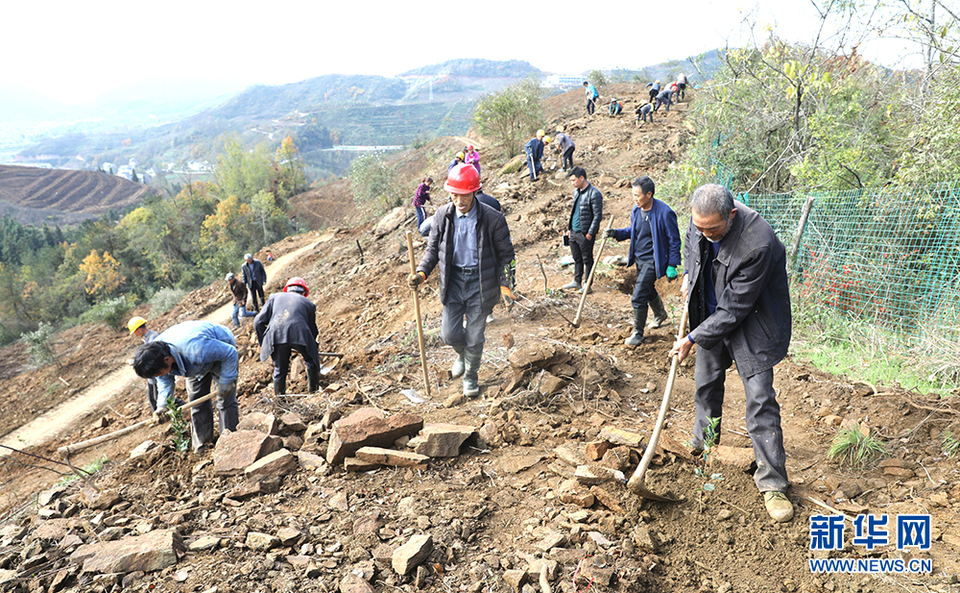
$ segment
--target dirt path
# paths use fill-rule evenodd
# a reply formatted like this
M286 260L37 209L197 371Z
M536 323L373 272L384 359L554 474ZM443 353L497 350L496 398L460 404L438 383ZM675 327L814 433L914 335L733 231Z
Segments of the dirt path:
M124 365L115 369L98 382L85 389L69 400L41 415L31 422L8 434L0 443L6 446L23 450L41 446L63 437L76 429L81 423L106 412L109 406L116 404L123 393L140 380L129 365ZM281 274L292 264L326 239L321 238L275 260L270 266L270 273L275 277ZM232 303L228 303L202 318L202 320L227 325L231 324ZM3 450L0 457L8 455L8 451Z

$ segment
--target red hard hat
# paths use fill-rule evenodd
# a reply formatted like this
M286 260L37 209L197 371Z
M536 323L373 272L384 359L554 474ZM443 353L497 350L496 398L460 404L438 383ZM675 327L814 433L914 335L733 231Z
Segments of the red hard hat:
M309 289L306 283L302 278L298 277L291 277L288 281L284 287L284 292L288 292L290 287L294 286L298 286L302 288L304 292L303 296L309 296Z
M481 188L479 171L473 165L467 164L461 164L452 168L448 174L447 180L444 186L444 190L450 193L461 195L476 192Z

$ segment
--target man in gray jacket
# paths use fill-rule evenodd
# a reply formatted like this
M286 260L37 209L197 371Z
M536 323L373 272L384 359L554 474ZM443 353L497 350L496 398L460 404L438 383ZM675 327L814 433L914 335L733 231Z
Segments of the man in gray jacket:
M419 287L438 264L440 269L439 294L443 306L441 337L458 355L451 371L453 377L463 377L463 395L469 397L479 396L478 372L485 338L486 319L503 294L512 297L509 287L508 272L515 255L507 224L502 214L475 198L480 188L479 174L473 166L464 164L450 170L444 189L451 194L451 202L437 209L434 215L426 250L416 272L410 275L408 281L413 288Z
M576 166L570 170L569 177L574 188L573 203L568 223L569 244L574 261L574 280L561 288L567 290L585 290L591 294L592 287L581 285L585 274L588 279L594 264L593 249L603 215L602 193L587 181L587 174L582 167Z
M726 371L734 360L744 386L746 401L746 426L753 444L757 468L754 478L770 516L779 523L793 518L793 506L785 494L788 483L779 408L773 386L773 367L786 356L791 336L791 308L787 282L785 248L768 223L758 213L735 201L729 190L717 184L706 184L693 192L691 221L684 245L684 262L686 269L681 290L689 306L690 333L676 341L670 353L685 359L694 344L698 345L695 370L695 400L696 416L691 445L701 450L705 439L712 434L719 440Z
M316 306L307 298L310 289L302 278L294 277L289 279L284 288L284 292L272 294L254 321L254 328L261 347L260 359L263 361L272 356L274 364L273 380L275 395L283 395L286 390L286 381L291 353L294 349L302 355L307 369L308 392L312 393L318 390L320 361L317 343L318 329L316 323Z

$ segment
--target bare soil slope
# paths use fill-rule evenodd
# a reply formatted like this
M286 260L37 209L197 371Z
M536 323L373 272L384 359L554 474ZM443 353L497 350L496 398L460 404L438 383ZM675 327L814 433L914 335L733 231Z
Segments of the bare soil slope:
M113 208L119 210L138 202L151 190L142 184L132 182L120 177L92 171L76 171L0 165L0 201L22 209L79 215L98 216Z
M578 329L571 326L578 299L553 290L571 277L559 264L571 190L551 153L547 173L532 185L521 173L499 173L499 163L484 161L484 188L501 201L517 249L519 302L511 312L495 309L481 368L482 397L446 407L441 403L459 392L460 382L447 374L453 353L437 341L441 309L433 276L421 295L434 397L425 403L413 404L400 390L414 388L423 394L403 228L376 239L369 223L311 233L271 247L277 255L308 247L285 274L272 275L268 290L277 291L287 274L305 277L317 306L321 349L347 354L317 396L300 396L306 383L303 373L289 381L290 397L272 394L270 364L260 363L249 320L237 334L241 355L239 390L241 414L297 412L305 422L319 422L326 413L348 414L362 407L420 414L426 421L465 424L480 429L455 458L432 460L426 469L400 468L348 474L340 467L296 470L281 477L278 491L240 500L241 476L216 476L207 457L165 449L146 459L128 461L128 451L146 439L170 442L164 428L149 429L78 455L78 465L106 455L111 460L94 479L100 488L119 494L120 502L96 511L72 486L38 515L33 494L66 468L15 453L3 461L0 496L9 525L23 525L26 535L0 541L9 589L52 590L259 591L512 591L511 578L542 559L557 561L552 591L763 592L832 592L955 591L960 493L957 463L941 453L940 434L958 430L960 409L953 401L879 386L869 387L786 361L776 371L796 519L776 525L767 518L751 476L743 470L689 458L680 446L692 424L693 361L681 366L666 431L668 438L647 477L651 491L681 497L677 505L642 501L611 481L588 508L560 501L559 486L571 471L561 451L585 446L609 426L650 434L668 372L667 353L681 308L677 282L657 285L672 314L672 326L652 331L655 340L632 350L621 343L629 333L631 270L602 266ZM555 119L576 141L575 163L584 166L605 197L605 212L625 227L632 205L628 181L644 172L659 180L687 137L680 108L638 131L631 117L584 116L580 91L550 99ZM887 544L868 556L933 558L932 575L816 575L808 570L810 516L826 512L813 499L850 514L932 513L935 542L930 552L903 554ZM128 337L96 327L63 337L64 368L16 372L24 365L22 349L4 348L0 364L9 378L0 385L0 403L23 423L67 394L54 383L88 384L123 363L135 346ZM110 576L83 573L66 559L79 543L175 527L189 549L176 565L157 572ZM828 461L824 455L840 422L863 423L888 443L895 461L855 472ZM52 459L58 446L99 435L145 418L142 385L133 384L119 402L75 427L70 437L36 446L31 452ZM230 300L224 288L216 285L191 293L177 309L150 322L159 329L210 313ZM724 415L724 445L747 446L742 386L731 369ZM390 553L416 533L430 533L434 547L420 569L402 577L391 568ZM621 448L603 462L630 473L637 455ZM56 519L66 521L63 533L37 540L29 535ZM352 574L362 574L371 588L348 589L340 584ZM848 522L847 548L830 556L852 558L869 555L848 543L852 527ZM564 380L558 392L544 389L547 372ZM264 550L255 544L260 531L279 538ZM616 96L636 101L646 92L622 88ZM302 432L283 438L288 449L302 446ZM624 255L625 246L609 242L603 255ZM683 196L657 195L679 209ZM426 170L442 180L445 163Z

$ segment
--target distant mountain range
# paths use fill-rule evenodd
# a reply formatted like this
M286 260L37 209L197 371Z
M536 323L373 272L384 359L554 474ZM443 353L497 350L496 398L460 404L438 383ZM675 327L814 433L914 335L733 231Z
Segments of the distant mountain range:
M315 178L341 175L353 157L328 152L335 145L405 145L440 135L462 135L470 128L474 102L480 95L505 88L528 76L544 77L545 73L526 62L459 59L413 69L395 77L360 75L327 75L282 85L257 85L238 91L220 83L190 85L187 89L158 81L149 86L112 92L88 107L70 107L22 89L0 87L0 161L75 169L94 169L104 162L126 162L133 158L144 168L184 172L191 162L215 161L219 136L233 132L249 145L265 141L276 146L288 134L295 139L308 166L308 174ZM609 72L616 79L666 78L683 69L693 79L700 78L687 61L674 61L635 71ZM700 62L714 69L719 62L709 58Z

